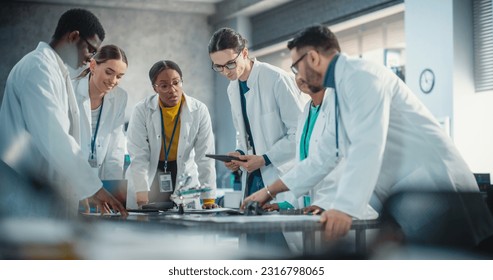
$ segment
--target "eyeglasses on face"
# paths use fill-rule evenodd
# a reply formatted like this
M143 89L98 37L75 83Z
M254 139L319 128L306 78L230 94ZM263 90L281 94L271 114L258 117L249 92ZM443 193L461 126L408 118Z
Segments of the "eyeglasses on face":
M241 50L234 59L223 65L215 64L213 62L212 67L212 69L217 72L222 72L226 67L228 70L232 70L236 68L237 67L237 63L236 62L238 58L242 52Z
M85 37L84 40L86 42L87 48L88 53L90 53L94 56L97 52L97 47L93 46Z
M290 66L291 69L294 74L297 75L299 71L298 72L297 64L311 51L307 51Z
M153 85L160 91L164 93L171 91L172 87L179 88L181 88L183 84L183 81L180 79L176 79L171 82L171 84L162 83Z

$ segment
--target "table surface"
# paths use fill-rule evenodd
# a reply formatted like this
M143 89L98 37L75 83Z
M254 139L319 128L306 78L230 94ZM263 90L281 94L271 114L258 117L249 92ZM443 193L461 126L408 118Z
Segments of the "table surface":
M315 215L307 215L281 214L274 212L263 215L256 215L252 216L238 215L234 210L224 209L222 210L204 210L186 211L186 213L181 215L176 211L137 213L130 213L129 217L123 218L119 214L103 215L81 215L84 217L94 217L101 219L115 221L135 222L176 227L177 228L193 228L203 230L217 231L235 233L256 233L279 232L308 231L318 231L322 230L322 225L319 221L321 216ZM354 219L351 228L353 230L362 230L378 228L380 222L378 219L370 220L360 220Z

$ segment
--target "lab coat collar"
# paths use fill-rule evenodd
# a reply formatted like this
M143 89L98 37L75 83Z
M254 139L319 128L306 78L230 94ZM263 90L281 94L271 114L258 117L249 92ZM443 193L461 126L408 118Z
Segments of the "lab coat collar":
M327 87L335 89L335 68L337 61L339 57L339 53L336 53L333 58L329 64L324 80L324 86Z
M263 62L258 61L254 58L252 58L253 64L252 69L248 78L246 82L249 89L249 93L250 95L256 92L255 90L251 90L257 82L259 78L260 66ZM239 79L237 79L229 82L231 83L229 84L227 93L230 97L231 100L236 100L240 103L239 95L240 91L239 86ZM233 106L238 104L231 104ZM232 88L232 90L229 89Z
M155 93L151 98L147 99L146 106L149 110L155 111L159 110L159 96ZM197 103L193 102L189 102L190 98L184 92L183 95L185 97L185 101L182 105L182 110L186 109L187 111L191 112L198 109Z
M256 60L256 58L254 58L250 59L254 62L249 76L247 80L247 85L250 90L255 84L258 80L259 72L260 70L259 65L263 63L261 62Z
M70 73L67 66L62 59L58 54L49 44L42 41L40 41L37 46L36 51L43 53L46 57L59 65L60 70L64 76L67 75L70 77Z
M73 85L74 85L76 96L77 94L77 99L81 101L84 101L89 99L89 78L90 74L89 74L84 77L74 79ZM113 93L117 86L115 86L112 90L105 94L104 98L106 102L115 98Z
M322 103L320 105L320 114L325 114L325 112L328 112L326 108L329 106L333 106L333 105L329 98L333 98L332 95L334 94L334 90L331 88L326 88L324 92L324 95ZM312 105L312 101L310 98L310 101L306 103L304 112L303 113L303 119L306 119L308 115L308 111L309 111Z
M326 88L328 89L325 89L324 95L320 110L322 112L326 112L326 109L329 104L330 103L328 99L330 98L334 98L331 96L334 94L334 90L330 88ZM311 106L311 102L309 102L310 107Z
M44 42L40 41L37 46L36 51L40 52L47 56L50 60L58 62L58 61L62 61L62 63L63 67L60 67L64 70L67 70L65 65L62 60L53 48L48 44Z
M73 82L74 88L76 89L75 91L77 95L78 100L83 101L89 99L89 87L88 85L89 81L88 76L84 76L86 77L78 78L74 79Z

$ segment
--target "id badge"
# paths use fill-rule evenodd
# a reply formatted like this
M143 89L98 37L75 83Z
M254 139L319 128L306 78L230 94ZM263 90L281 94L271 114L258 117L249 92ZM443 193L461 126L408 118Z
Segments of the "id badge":
M90 166L93 168L97 168L98 164L97 161L97 157L91 154L89 157L88 161Z
M159 180L160 192L172 192L173 190L171 173L167 172L159 172Z

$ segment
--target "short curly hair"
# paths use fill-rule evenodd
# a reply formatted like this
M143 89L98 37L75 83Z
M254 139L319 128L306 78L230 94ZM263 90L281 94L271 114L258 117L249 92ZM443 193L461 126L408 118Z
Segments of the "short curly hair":
M63 14L60 18L57 25L56 29L52 37L54 40L58 40L62 38L65 34L74 31L79 31L81 37L85 39L93 36L94 35L98 35L99 39L103 41L105 37L105 33L104 29L99 20L93 13L87 10L83 9L70 9Z

